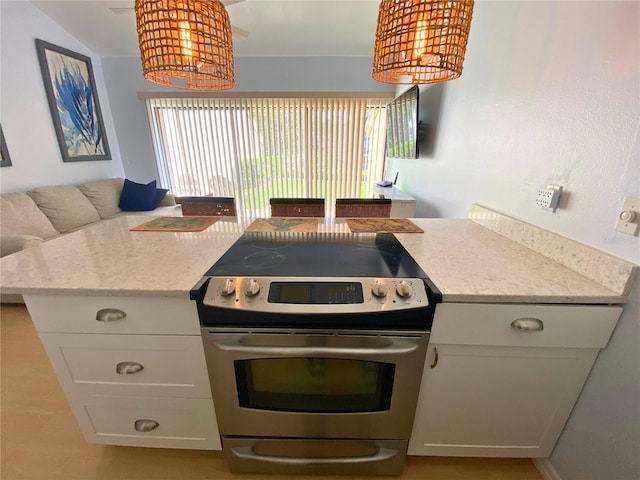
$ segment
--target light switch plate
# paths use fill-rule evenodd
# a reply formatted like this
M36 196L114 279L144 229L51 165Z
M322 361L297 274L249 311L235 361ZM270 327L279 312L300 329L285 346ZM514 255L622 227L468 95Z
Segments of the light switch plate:
M635 236L638 236L640 229L640 197L627 197L621 209L618 214L615 230L619 232Z

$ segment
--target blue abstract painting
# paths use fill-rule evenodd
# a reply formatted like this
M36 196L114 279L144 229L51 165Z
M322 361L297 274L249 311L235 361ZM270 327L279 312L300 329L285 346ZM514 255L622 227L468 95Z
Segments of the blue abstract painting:
M10 159L9 153L1 126L0 127L0 167L5 167L12 166L11 157Z
M63 161L110 160L109 148L104 129L90 58L71 51L37 39L36 45L49 105Z

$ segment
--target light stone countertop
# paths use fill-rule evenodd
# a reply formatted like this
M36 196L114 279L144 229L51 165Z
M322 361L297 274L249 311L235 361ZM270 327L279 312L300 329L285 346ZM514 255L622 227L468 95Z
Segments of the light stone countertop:
M203 232L190 233L174 232L137 232L129 229L154 218L137 215L117 217L0 259L0 290L4 293L78 295L102 295L188 297L190 290L208 269L242 233L248 224L233 217L224 217ZM441 291L445 302L558 303L625 303L627 298L572 270L471 220L459 219L410 219L424 230L424 234L395 234ZM328 221L320 225L319 232L350 232L343 220Z

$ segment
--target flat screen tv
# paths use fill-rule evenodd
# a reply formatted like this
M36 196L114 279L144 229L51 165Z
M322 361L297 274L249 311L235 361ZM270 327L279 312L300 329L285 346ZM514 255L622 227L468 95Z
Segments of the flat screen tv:
M387 115L386 158L409 158L413 159L418 158L418 116L419 90L417 84L391 101L386 107Z

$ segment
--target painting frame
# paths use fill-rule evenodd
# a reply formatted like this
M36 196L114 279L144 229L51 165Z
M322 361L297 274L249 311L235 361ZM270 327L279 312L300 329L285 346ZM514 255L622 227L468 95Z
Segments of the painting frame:
M12 166L12 163L6 143L3 131L0 124L0 167L7 167Z
M36 48L46 94L53 123L63 162L112 160L96 88L96 84L91 61L89 57L39 39L35 39Z

